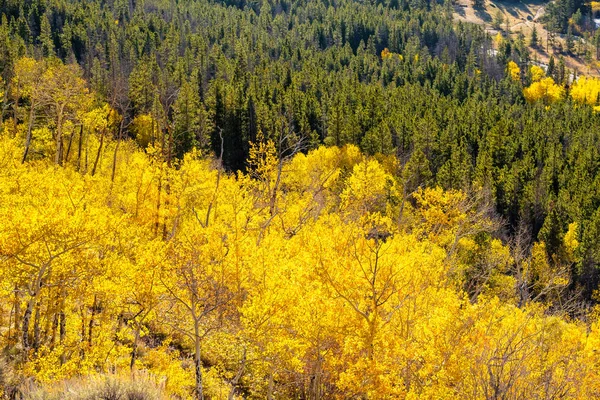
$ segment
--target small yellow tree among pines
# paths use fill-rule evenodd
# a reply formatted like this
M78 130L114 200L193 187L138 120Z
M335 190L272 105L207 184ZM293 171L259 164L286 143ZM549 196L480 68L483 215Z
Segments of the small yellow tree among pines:
M570 94L573 100L579 103L594 106L594 111L600 111L599 103L600 89L600 79L597 78L581 76L573 84L570 91Z
M565 88L555 83L553 78L545 76L544 70L540 67L535 65L530 68L530 73L532 84L523 90L524 98L530 103L534 103L540 101L547 105L563 99L565 95Z
M507 67L508 74L512 80L516 81L520 81L520 76L521 72L519 66L512 60L508 62Z

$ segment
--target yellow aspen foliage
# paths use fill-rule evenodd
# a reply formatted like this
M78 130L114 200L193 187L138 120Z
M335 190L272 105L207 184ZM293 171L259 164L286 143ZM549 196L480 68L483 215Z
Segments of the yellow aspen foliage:
M549 77L539 79L541 80L535 81L528 87L523 90L524 98L530 103L534 103L541 100L544 104L551 104L564 98L565 92L565 88L555 83L553 79Z
M251 143L249 152L248 163L253 170L253 174L263 182L268 184L274 178L274 174L278 163L277 152L275 144L271 139L263 140L259 139L256 143Z
M20 96L27 97L31 96L34 90L36 90L35 84L41 74L44 67L43 63L39 62L32 58L26 57L18 59L15 63L15 74L12 80L12 95L16 97Z
M494 43L495 43L497 48L499 48L504 42L504 38L501 32L498 32L494 37Z
M380 54L383 61L388 60L394 59L397 55L398 59L398 60L402 61L403 60L403 56L400 54L390 52L388 48L384 48L381 52Z
M568 268L550 263L547 255L545 242L534 243L531 253L530 279L533 283L532 287L536 297L547 296L556 296L565 287L569 284L568 272Z
M572 222L574 223L569 224L567 233L565 235L563 241L566 254L567 261L572 262L578 261L577 258L576 253L579 247L578 232L579 226L577 222Z
M477 240L472 237L465 237L458 240L458 256L459 264L456 273L463 274L464 287L470 298L474 300L481 296L497 296L504 302L511 304L516 304L517 298L515 291L516 280L510 273L510 267L513 262L510 253L510 249L497 239L481 238Z
M80 119L87 128L95 132L99 133L110 128L118 124L120 118L117 112L111 108L108 104L103 104L103 105L82 114Z
M572 86L570 90L570 95L573 100L579 103L588 104L594 106L598 105L598 101L600 93L600 79L590 77L580 76L577 80Z
M156 129L156 122L150 114L141 114L143 115L138 115L133 119L131 129L135 136L136 141L139 143L142 148L145 148L156 139L157 134Z
M432 189L420 189L413 194L417 202L422 220L422 228L431 235L439 235L444 230L452 228L466 217L462 209L461 211L460 204L466 199L465 194L459 191L452 191L446 192L439 187Z
M389 50L388 48L384 48L381 52L381 56L382 60L385 60L391 58L393 55Z
M68 160L75 133L73 128L76 122L80 122L82 116L93 107L94 100L88 89L87 84L82 77L83 72L77 64L64 64L57 58L38 61L27 57L17 59L15 66L15 73L12 79L12 86L11 95L17 105L26 100L29 104L29 112L26 119L25 146L23 160L26 160L31 149L35 147L36 139L33 133L37 113L42 113L53 119L52 134L55 143L53 151L55 163L61 165Z
M364 215L367 213L386 213L386 208L388 203L394 201L398 195L396 183L392 176L385 171L379 162L375 160L366 160L353 166L352 174L348 178L346 182L346 187L341 195L342 209L358 215Z
M402 203L402 185L393 162L366 157L355 146L318 148L280 160L274 143L262 140L252 147L250 174L228 174L217 162L192 151L170 168L152 144L143 152L132 142L120 143L120 163L112 177L113 140L107 136L95 176L85 170L85 145L80 169L72 160L60 167L47 157L22 164L22 138L2 137L0 144L0 344L17 362L11 362L25 384L15 384L20 391L35 384L48 389L37 398L46 398L75 379L98 381L107 376L146 376L164 391L165 398L244 398L411 399L485 399L492 392L503 398L541 398L568 390L568 398L589 399L597 396L600 335L596 322L589 325L550 315L549 308L567 283L564 266L546 255L545 243L536 243L523 260L516 260L507 244L498 239L482 200L472 193L438 188L421 188ZM80 116L96 130L119 119L102 106ZM577 223L572 223L562 241L567 261L574 262L578 251ZM97 135L89 135L90 159L100 143Z
M536 65L532 65L530 68L529 72L531 77L532 82L537 82L539 81L546 76L545 71L541 67Z
M521 73L519 66L513 61L509 61L507 65L507 68L508 74L512 80L516 81L520 81L520 71Z
M464 192L452 190L445 191L439 187L416 190L412 195L416 203L415 217L416 223L414 231L434 242L443 246L454 252L462 238L477 232L488 232L493 231L494 225L487 214L488 208L477 204L478 198L469 198Z

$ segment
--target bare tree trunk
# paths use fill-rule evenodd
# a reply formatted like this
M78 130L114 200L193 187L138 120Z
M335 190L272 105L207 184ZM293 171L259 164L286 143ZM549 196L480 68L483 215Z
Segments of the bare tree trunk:
M228 396L228 400L234 400L235 394L237 387L238 383L242 376L245 368L246 362L247 352L245 347L243 351L242 359L240 362L240 366L235 376L232 380L231 382L231 386L232 386Z
M60 106L57 115L57 127L56 142L57 150L56 148L55 164L62 166L63 154L63 120L64 106Z
M28 302L23 318L22 331L22 341L23 349L26 353L30 349L29 335L29 329L31 317L32 315L35 298L32 296Z
M279 163L278 165L277 176L276 181L274 185L273 190L270 201L270 206L269 210L270 212L270 216L274 216L276 208L278 191L280 185L283 167L283 160L280 155Z
M14 294L15 293L14 299L14 303L13 307L14 311L14 324L13 322L14 328L15 340L18 341L19 328L20 324L20 316L21 312L20 301L19 291L17 285L15 284ZM9 325L9 341L12 337L12 335L10 329L10 323Z
M59 316L59 342L62 346L66 338L66 318L64 310L65 306L65 298L66 294L64 288L63 288L62 292L62 296L60 309ZM60 362L62 366L66 361L66 353L63 351L60 357Z
M81 305L80 308L81 325L80 340L81 345L80 348L80 359L84 359L85 355L85 347L84 345L86 341L86 333L85 312L85 305Z
M32 135L33 123L35 114L34 112L35 108L33 102L31 105L28 127L25 148L22 160L22 164L26 162L27 155L28 155L32 139Z
M172 128L167 121L166 126L166 133L168 134L167 153L167 163L168 167L171 167L172 163L173 151L174 144L173 139L173 128Z
M130 370L133 371L137 357L138 349L138 344L140 336L140 331L138 327L135 332L135 334L133 346L131 354L130 365Z
M85 172L83 172L87 174L88 169L88 165L89 147L89 136L88 134L85 138Z
M119 133L116 145L114 150L113 157L113 161L111 177L111 183L114 183L115 176L116 172L117 160L118 152L121 141L121 139L123 128L123 121L122 121L119 129Z
M160 228L160 218L161 198L163 174L163 164L165 157L165 134L164 130L163 130L158 127L162 132L161 139L161 155L159 173L158 191L156 212L155 229L155 234L158 235ZM163 225L163 235L165 234L166 228L166 221Z
M194 357L195 369L195 384L196 400L204 400L203 388L202 375L201 352L201 338L199 332L199 320L196 318L194 318L195 346L195 353Z
M322 358L320 353L320 349L319 352L317 358L314 374L311 379L309 393L309 399L314 400L321 400L321 390Z
M155 222L154 226L155 234L156 235L158 236L160 224L160 213L161 203L162 181L162 167L161 165L159 172L158 184L157 193L157 200L156 209Z
M77 171L80 171L81 163L82 148L83 142L83 136L84 128L83 123L80 127L79 139L78 143L78 147L77 166Z
M100 142L97 153L94 163L91 173L92 177L93 176L95 175L98 164L100 158L106 132L106 129L103 129L101 135Z
M221 146L220 155L218 161L217 177L216 181L215 190L213 194L213 197L211 201L208 206L206 216L204 227L207 227L209 224L211 211L214 205L216 205L220 183L223 164L224 142L222 133L222 129L219 128L219 134L221 142Z
M42 278L47 268L47 264L41 267L36 278L33 282L32 288L29 292L30 297L27 303L27 307L24 314L23 318L22 335L22 343L24 352L26 356L31 346L29 339L29 332L31 320L33 309L36 305L42 284Z
M59 320L58 313L55 312L53 317L50 344L50 349L53 350L56 342L56 336L58 328Z
M38 302L35 307L34 322L34 334L33 347L35 352L37 352L40 346L40 306L39 302Z
M65 157L65 161L68 165L70 153L71 150L74 133L74 129L73 129L69 138L69 140Z
M94 295L94 299L92 309L91 317L89 322L88 331L88 344L90 348L92 347L93 343L93 329L95 322L95 317L97 312L98 306L97 297L98 296Z
M13 108L13 132L17 132L17 111L19 106L20 92L19 88L21 87L17 86L15 98L15 102Z
M269 374L269 378L267 394L267 400L273 400L274 382L273 372L271 371Z
M2 128L4 121L7 109L8 109L8 94L10 90L10 85L9 83L4 91L4 94L2 102L3 106L1 110L0 111L0 129Z
M167 165L168 169L167 171L171 168L172 164L172 148L173 144L172 133L172 129L170 129L170 126L167 122L166 127L166 133L169 135L167 145ZM165 203L165 207L169 207L169 196L171 192L170 179L170 175L171 174L167 173L166 178L165 193L166 191ZM163 228L162 236L163 234L163 239L167 239L167 220L165 217L163 220L163 225L162 230Z

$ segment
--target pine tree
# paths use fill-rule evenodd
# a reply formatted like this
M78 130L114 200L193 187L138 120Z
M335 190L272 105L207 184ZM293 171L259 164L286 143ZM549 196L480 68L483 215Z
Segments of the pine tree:
M534 48L537 48L539 41L537 29L535 25L534 26L532 30L530 41L530 46Z
M498 9L494 15L493 24L494 29L499 30L501 29L502 25L504 22L504 15L502 11Z
M597 29L595 33L593 38L593 42L595 47L596 55L596 60L600 60L600 29Z
M555 61L554 56L551 56L549 61L546 73L547 75L554 78L556 73L555 68Z
M41 31L40 35L39 40L41 44L43 53L45 57L50 57L55 55L54 48L54 42L52 36L52 29L47 15L45 14L41 19Z
M569 25L567 32L566 39L565 38L566 49L569 54L571 54L574 48L574 44L573 33L572 25Z
M477 9L480 9L484 8L485 4L485 0L472 0L473 7Z
M566 68L563 57L560 57L559 62L557 73L556 82L560 84L564 84L567 75L566 72Z

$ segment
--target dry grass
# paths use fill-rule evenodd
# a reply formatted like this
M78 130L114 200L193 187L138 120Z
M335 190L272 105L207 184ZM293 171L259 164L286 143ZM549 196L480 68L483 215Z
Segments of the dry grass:
M11 364L4 358L0 356L0 399L9 398L13 398L18 391L18 387L21 385L21 380L19 376L15 371L12 364Z
M104 375L77 378L62 382L45 385L30 383L22 384L19 388L20 399L25 400L161 400L167 398L161 386L148 374L139 373L134 376Z

